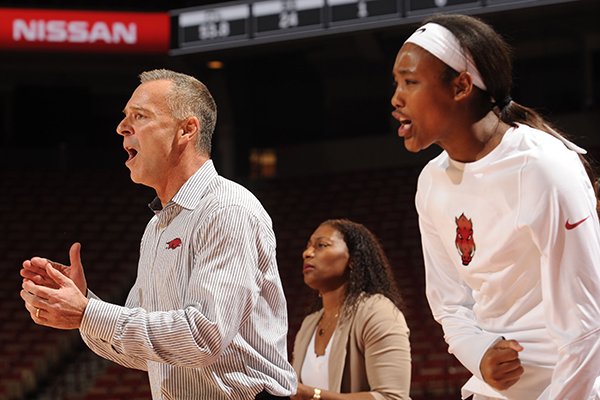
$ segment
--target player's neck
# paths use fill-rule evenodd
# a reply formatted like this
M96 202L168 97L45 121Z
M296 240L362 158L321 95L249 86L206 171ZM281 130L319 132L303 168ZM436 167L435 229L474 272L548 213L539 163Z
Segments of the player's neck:
M466 163L476 161L481 159L487 155L501 143L504 133L508 130L509 125L503 122L491 111L481 119L462 128L452 135L453 140L445 142L442 146L453 160Z

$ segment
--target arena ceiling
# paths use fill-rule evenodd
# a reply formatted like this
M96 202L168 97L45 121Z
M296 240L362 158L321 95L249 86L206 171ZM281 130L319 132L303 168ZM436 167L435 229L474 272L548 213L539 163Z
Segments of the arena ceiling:
M146 69L166 67L193 74L208 84L220 105L220 127L232 132L243 158L248 147L265 147L357 136L390 134L393 123L390 118L391 69L397 50L415 25L401 24L383 28L174 56L5 51L0 52L0 92L4 118L0 138L4 148L28 146L46 147L59 145L109 147L121 152L113 133L123 106L137 82L137 74ZM527 104L542 108L550 113L575 111L598 106L600 95L600 3L596 0L582 0L559 4L480 15L503 34L515 49L515 97ZM20 0L16 1L0 1L0 7L136 11L164 11L212 3L208 1L48 0L44 1ZM210 70L206 63L212 60L223 61L224 69ZM33 114L41 125L27 124Z

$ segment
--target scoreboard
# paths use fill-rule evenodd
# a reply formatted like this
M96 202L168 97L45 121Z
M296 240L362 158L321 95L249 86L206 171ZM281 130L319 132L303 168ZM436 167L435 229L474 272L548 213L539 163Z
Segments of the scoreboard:
M250 38L250 9L245 5L226 5L218 7L192 11L180 14L177 21L171 21L176 23L180 45L209 43L213 42L242 40Z
M578 1L581 0L248 0L215 4L171 11L172 39L170 54L174 55L245 46L256 44L310 37L336 33L381 28L418 22L428 15L443 12L470 13L482 13Z
M330 15L329 24L333 27L345 24L361 21L366 22L367 20L383 18L395 18L401 15L400 3L395 0L328 0Z
M313 29L320 29L324 24L324 17L323 13L325 4L324 0L267 0L263 1L257 1L251 4L253 20L253 31L256 37L268 35L278 35L291 29L295 31L305 31Z

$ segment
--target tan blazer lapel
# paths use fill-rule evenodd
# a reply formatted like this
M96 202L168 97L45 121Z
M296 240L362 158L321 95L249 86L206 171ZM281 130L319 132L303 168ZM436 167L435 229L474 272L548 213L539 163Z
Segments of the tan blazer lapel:
M354 315L349 318L342 318L339 323L336 329L331 348L331 352L329 356L329 364L328 368L329 372L329 390L336 392L340 392L347 351L350 330L354 319Z
M293 355L293 360L292 365L299 378L301 372L302 366L312 337L323 312L323 309L311 315L307 316L305 321L301 329L298 333L296 339L296 350ZM309 350L314 352L314 348Z

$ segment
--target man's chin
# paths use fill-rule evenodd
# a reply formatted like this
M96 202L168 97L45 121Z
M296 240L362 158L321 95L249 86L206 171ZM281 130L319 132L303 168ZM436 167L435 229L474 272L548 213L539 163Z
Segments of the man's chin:
M149 187L154 187L152 186L151 185L151 181L147 180L148 176L146 174L146 178L141 174L132 169L130 169L130 178L133 183Z
M137 184L141 184L141 180L139 176L136 174L135 170L128 166L128 168L130 171L130 177L131 181Z

